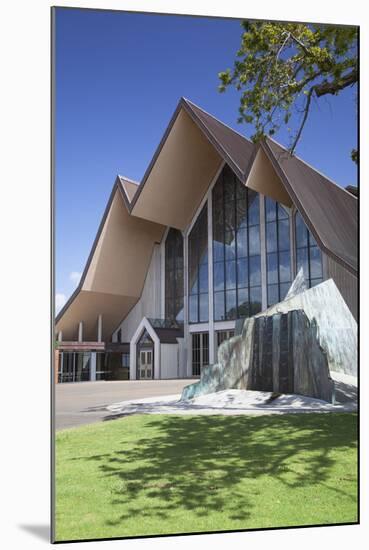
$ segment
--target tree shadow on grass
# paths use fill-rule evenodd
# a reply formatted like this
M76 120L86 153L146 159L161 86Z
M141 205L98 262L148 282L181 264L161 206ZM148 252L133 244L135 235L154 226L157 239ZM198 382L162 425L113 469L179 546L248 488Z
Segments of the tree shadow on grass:
M150 516L165 521L177 510L195 512L198 518L206 517L215 512L222 512L222 517L232 520L245 520L251 516L254 497L261 493L262 481L258 487L257 480L264 476L270 476L291 488L317 485L322 486L327 482L334 464L330 449L342 450L354 448L356 444L356 419L353 415L341 414L321 414L317 415L249 416L145 416L145 437L138 437L133 446L119 440L112 453L76 458L96 462L102 475L116 478L119 482L112 498L112 505L124 507L125 513L106 522L112 527L129 518ZM252 488L247 495L239 483L248 479ZM343 490L336 488L337 492L348 498L355 499ZM121 419L123 430L119 434L124 433L125 419ZM141 506L143 497L147 506Z

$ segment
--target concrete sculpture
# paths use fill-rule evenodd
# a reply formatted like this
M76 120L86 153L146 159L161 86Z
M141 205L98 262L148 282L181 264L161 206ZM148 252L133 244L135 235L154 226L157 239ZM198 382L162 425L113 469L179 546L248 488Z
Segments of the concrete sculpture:
M287 295L285 300L244 321L241 333L222 343L218 351L218 363L202 369L200 381L185 387L181 399L187 400L200 395L228 389L242 389L301 394L330 401L334 399L334 381L331 373L339 373L357 377L357 324L332 279L307 290L302 270L300 270Z

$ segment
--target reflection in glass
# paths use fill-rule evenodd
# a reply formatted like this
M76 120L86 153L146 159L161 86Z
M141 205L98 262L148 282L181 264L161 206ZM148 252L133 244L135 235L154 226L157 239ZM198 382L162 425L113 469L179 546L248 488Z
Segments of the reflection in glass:
M308 238L307 229L301 216L297 211L295 219L296 242L296 248L307 247L308 245Z
M224 274L224 262L216 262L213 267L214 271L213 275L214 279L213 285L214 287L214 291L224 290L224 285L225 281Z
M174 320L183 320L184 294L183 259L183 238L182 233L178 230L170 227L165 243L165 317Z
M265 200L266 234L267 272L267 285L268 306L276 303L282 300L284 296L284 284L290 285L291 281L290 219L287 208L268 197Z
M199 297L199 322L207 322L208 320L208 293L204 294L200 294Z
M238 287L244 288L243 287L248 287L248 262L247 258L242 258L237 261L237 273Z
M278 254L276 253L272 253L267 255L267 264L268 282L269 284L274 283L278 283Z
M224 320L225 318L225 296L224 291L220 291L222 292L214 292L214 318L217 320Z
M247 317L249 314L249 293L247 288L242 288L238 289L238 309L239 317Z
M323 280L322 257L321 252L317 245L316 241L312 234L306 226L300 213L296 211L295 221L296 243L296 263L297 271L302 267L304 271L304 275L309 287L319 284Z
M198 296L197 294L195 295L189 296L189 322L191 323L198 322Z
M207 204L205 204L194 225L188 238L189 260L188 286L189 288L189 323L195 323L204 322L208 321L208 248L207 225Z
M260 219L260 206L258 193L245 187L237 178L227 165L221 173L213 189L212 195L213 211L213 263L214 305L214 317L216 321L226 319L234 319L248 316L250 311L249 294L250 287L261 284L260 233L259 229ZM259 300L256 300L254 309L258 307Z
M260 255L260 229L258 224L257 226L253 226L249 227L249 254L250 256L255 255Z
M226 292L226 319L230 320L232 319L236 319L237 317L236 300L236 290L231 290Z
M261 294L261 287L254 287L250 288L250 316L254 315L259 312L261 311L261 299L262 301Z
M261 267L260 256L253 256L249 258L249 276L250 286L254 286L262 284L261 283Z
M280 283L284 283L287 282L291 283L291 259L290 252L289 250L286 252L280 252L279 255L279 279Z
M311 279L323 278L322 277L322 267L321 254L319 249L317 246L314 246L310 247L310 271Z
M236 288L236 262L234 261L230 261L225 264L226 268L226 287L227 289L231 289Z

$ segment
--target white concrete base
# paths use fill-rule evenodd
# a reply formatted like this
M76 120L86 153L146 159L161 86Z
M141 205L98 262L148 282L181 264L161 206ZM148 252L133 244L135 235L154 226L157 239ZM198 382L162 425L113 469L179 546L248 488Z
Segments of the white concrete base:
M355 402L333 405L324 401L299 395L282 395L270 403L266 403L271 396L272 392L265 392L245 390L226 390L220 392L204 395L189 401L179 401L181 395L176 395L148 398L137 400L125 401L108 406L107 408L113 415L132 414L167 414L242 415L275 414L321 412L343 412L356 411L357 407Z

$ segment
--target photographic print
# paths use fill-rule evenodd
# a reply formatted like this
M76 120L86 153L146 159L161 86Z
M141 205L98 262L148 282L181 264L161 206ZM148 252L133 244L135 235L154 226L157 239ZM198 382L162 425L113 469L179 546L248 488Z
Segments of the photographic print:
M357 383L358 379L358 73L359 27L316 22L259 20L243 19L57 7L52 9L52 80L55 316L52 373L53 413L53 542L59 542L349 524L358 523Z

